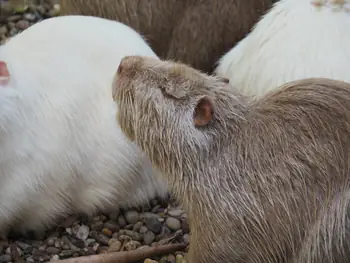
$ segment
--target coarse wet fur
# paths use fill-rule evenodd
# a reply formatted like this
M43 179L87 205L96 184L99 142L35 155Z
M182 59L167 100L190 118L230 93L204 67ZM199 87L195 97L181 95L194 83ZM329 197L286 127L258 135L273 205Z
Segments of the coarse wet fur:
M218 66L214 72L218 75L229 79L232 86L238 88L243 94L259 97L287 82L307 78L321 77L350 82L349 70L350 66L350 36L349 32L350 24L350 1L333 0L333 5L330 0L281 0L275 4L271 10L256 24L250 33L219 60ZM321 6L314 5L321 1Z
M98 210L110 211L119 207L126 207L146 203L157 195L161 197L166 196L167 188L164 180L155 176L150 163L143 153L123 135L115 120L116 108L112 98L111 85L116 68L123 56L136 54L157 57L136 31L120 23L99 18L78 16L64 16L45 20L34 25L8 41L5 45L0 47L0 61L6 61L10 77L9 84L0 86L0 228L5 233L10 225L19 232L25 233L30 230L36 233L53 224L59 219L71 213L93 213Z
M350 255L349 213L350 191L349 179L350 123L350 84L328 79L306 79L285 84L276 92L268 94L259 100L253 100L228 87L227 80L203 74L185 65L146 57L128 56L121 61L113 88L113 96L119 107L117 118L123 132L143 150L167 179L171 190L188 213L191 232L188 261L192 263L226 262L239 263L313 263L348 262Z
M201 0L154 0L150 1L138 0L60 0L62 15L81 15L96 16L119 21L130 26L143 35L157 55L162 58L176 59L206 72L212 72L215 62L248 33L261 16L272 6L273 0L229 0L223 1Z

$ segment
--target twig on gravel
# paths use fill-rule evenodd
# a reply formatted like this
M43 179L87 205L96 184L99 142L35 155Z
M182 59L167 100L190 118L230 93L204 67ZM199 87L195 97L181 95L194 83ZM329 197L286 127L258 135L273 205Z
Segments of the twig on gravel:
M163 254L173 253L173 252L185 249L187 245L180 243L181 244L176 244L160 245L155 247L145 248L137 250L118 252L105 253L96 255L86 256L79 257L56 261L59 263L130 263L147 258Z

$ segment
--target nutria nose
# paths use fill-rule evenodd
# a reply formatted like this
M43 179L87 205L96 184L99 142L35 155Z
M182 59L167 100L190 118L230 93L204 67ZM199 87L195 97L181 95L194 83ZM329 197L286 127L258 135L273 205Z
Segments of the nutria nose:
M122 73L124 69L131 65L134 60L135 62L136 57L134 56L124 56L121 60L119 65L118 68L117 73L120 74Z

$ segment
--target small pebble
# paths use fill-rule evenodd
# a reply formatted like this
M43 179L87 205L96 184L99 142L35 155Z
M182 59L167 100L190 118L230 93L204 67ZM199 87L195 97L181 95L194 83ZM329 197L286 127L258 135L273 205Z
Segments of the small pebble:
M23 18L29 21L35 21L36 19L36 15L32 13L27 13L23 15Z
M98 249L100 245L98 244L100 243L96 243L92 246L94 247L92 248L94 252L95 250L95 253Z
M174 209L169 209L169 211L167 212L169 216L176 217L180 217L183 213L184 215L184 211L180 208L178 207Z
M35 261L33 257L30 256L26 258L26 262L30 263L34 263Z
M47 253L52 254L58 254L62 251L58 248L54 247L48 247L46 250Z
M115 222L111 220L108 221L104 223L104 228L106 228L113 232L115 232L119 230L120 229L119 225Z
M90 229L89 227L85 225L82 225L78 227L77 231L75 231L75 236L81 240L86 240L88 238Z
M13 15L7 18L8 23L9 22L15 22L19 21L22 17L21 15Z
M70 250L62 250L60 254L59 255L60 258L67 258L71 257L74 253L74 251Z
M169 229L173 231L177 231L177 230L181 229L181 221L179 219L171 217L168 217L165 222L165 223Z
M118 240L114 240L116 241L110 242L108 250L108 252L116 252L120 251L121 247L122 247L122 243Z
M50 259L49 255L45 252L37 250L34 250L32 254L32 256L35 261L35 262L40 261L50 260Z
M158 221L162 223L166 220L162 217L159 218L157 218Z
M148 230L146 226L141 226L140 231L139 229L139 233L143 234L147 232Z
M11 37L17 34L18 32L17 28L12 28L9 33L10 37Z
M55 4L51 10L49 12L49 16L53 17L58 15L60 11L60 6L59 4Z
M141 243L137 241L132 240L128 242L127 242L124 247L126 251L136 250L137 248L141 246Z
M143 226L143 222L138 222L135 224L134 225L132 230L138 232L139 232L142 226Z
M130 210L126 212L124 216L125 216L126 221L130 224L136 224L139 220L139 213L137 211L133 210Z
M186 244L190 243L189 242L189 235L188 234L184 234L183 238L183 242Z
M54 246L55 242L56 239L54 238L49 238L47 241L47 245L50 246Z
M157 220L157 217L148 217L150 218L145 218L144 220L145 224L148 229L156 234L157 234L161 231L162 225L162 223Z
M133 239L129 236L125 235L120 235L119 238L120 241L123 242L127 242L132 240Z
M120 215L118 218L118 224L121 228L125 227L127 223L123 215Z
M108 245L109 242L109 238L104 235L100 234L96 236L96 241L104 245Z
M57 261L60 259L58 255L53 255L50 261L50 262Z
M107 228L103 228L101 232L102 232L102 234L108 237L112 237L112 233L113 235L112 231Z
M148 231L144 234L143 239L143 240L146 245L150 245L155 239L155 234L153 232L149 231Z

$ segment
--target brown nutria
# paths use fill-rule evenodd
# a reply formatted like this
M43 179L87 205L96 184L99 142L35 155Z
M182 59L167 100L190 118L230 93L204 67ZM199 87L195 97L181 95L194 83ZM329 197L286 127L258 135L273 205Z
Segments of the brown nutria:
M162 58L175 59L207 72L211 72L219 58L228 51L247 34L258 20L272 5L273 0L227 0L223 1L203 0L154 0L150 1L138 0L60 0L61 15L82 15L97 16L118 21L128 25L135 29L144 36L156 54Z
M168 180L172 191L189 215L191 234L191 243L188 255L188 262L283 263L349 262L350 254L349 204L350 200L349 172L350 152L350 84L328 79L306 79L288 83L258 100L248 98L229 88L226 80L204 74L183 64L144 57L132 56L123 58L118 69L113 86L113 99L118 102L120 112L117 118L123 132L147 154L153 164Z

